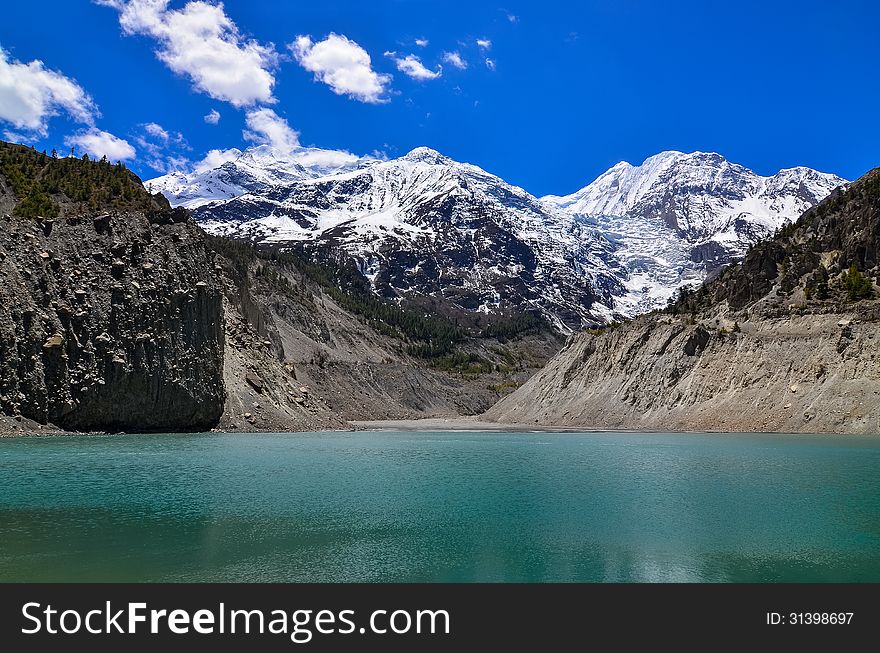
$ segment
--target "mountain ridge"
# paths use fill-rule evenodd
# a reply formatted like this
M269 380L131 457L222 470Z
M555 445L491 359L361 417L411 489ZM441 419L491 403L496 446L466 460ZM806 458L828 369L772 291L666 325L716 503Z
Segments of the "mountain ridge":
M553 215L530 194L471 164L460 164L428 148L418 148L403 157L389 161L370 161L333 174L279 184L273 188L195 207L194 217L211 233L326 252L355 260L380 297L410 301L432 297L444 300L454 312L475 314L538 311L564 331L595 321L595 314L611 315L612 290L618 279L608 271L602 255L609 243L572 218L563 214Z
M625 162L618 163L590 184L567 196L546 196L542 201L586 220L618 245L616 252L628 274L625 283L628 292L621 300L622 311L630 316L660 307L671 299L683 287L694 287L726 265L743 257L748 247L768 237L847 181L835 175L818 172L802 166L783 169L771 176L762 176L713 152L685 153L669 150L648 158L638 167Z
M536 310L563 332L616 320L664 306L682 287L694 287L732 261L739 260L749 246L771 235L847 180L798 166L765 178L715 153L661 152L637 167L621 161L573 195L536 197L472 164L459 163L429 147L418 147L398 159L382 160L344 155L333 169L299 166L285 178L276 171L263 178L253 172L252 150L189 182L183 177L161 177L149 183L172 201L193 207L197 221L212 233L346 256L356 261L379 295L406 302L413 297L434 297L451 303L456 311L499 313ZM218 192L197 195L207 174L227 184Z

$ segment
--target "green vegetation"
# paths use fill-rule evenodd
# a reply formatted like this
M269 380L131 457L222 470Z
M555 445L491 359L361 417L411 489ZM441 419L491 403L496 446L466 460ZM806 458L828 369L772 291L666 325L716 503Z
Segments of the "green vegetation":
M509 390L514 390L521 386L519 382L512 380L506 380L496 384L491 384L486 386L488 390L493 391L497 393L503 393Z
M121 163L112 164L105 158L93 163L86 154L80 159L71 157L60 158L29 148L0 141L0 174L4 177L18 201L12 215L28 218L42 217L53 218L59 216L60 208L56 198L61 194L83 211L110 208L125 210L144 210L152 207L152 197L142 186L139 179Z
M433 361L432 366L447 371L455 371L467 374L478 375L484 373L490 373L494 371L495 367L493 363L476 353L456 351L454 353L444 356Z
M352 263L341 265L331 262L314 262L297 253L273 248L258 248L248 242L236 241L221 237L208 236L208 244L210 248L231 260L237 283L242 283L251 264L259 258L254 276L265 279L274 287L282 291L292 289L288 277L278 270L296 271L317 284L339 305L361 318L367 324L382 334L400 339L407 343L407 352L416 356L433 359L451 354L466 335L458 325L441 316L433 316L381 299L373 294L366 280Z
M546 321L539 313L530 311L518 316L497 320L484 328L481 333L481 337L488 338L494 338L502 342L525 335L537 333L543 330L549 330L549 326Z
M871 279L859 271L854 263L848 271L843 273L843 282L846 289L849 301L855 301L872 297L874 293Z
M587 332L592 335L597 336L601 335L607 331L613 331L619 327L623 326L624 322L613 321L603 325L592 328L588 328ZM656 312L663 312L658 310L659 311L651 311L652 314Z
M520 361L514 353L504 346L490 346L490 351L503 359L504 364L495 366L497 370L504 373L510 373L519 367Z
M403 351L413 356L429 360L434 368L476 375L495 371L510 372L518 366L517 358L503 346L492 347L491 351L503 359L505 363L497 365L479 354L461 350L469 338L469 332L457 320L376 296L367 280L352 261L341 263L330 260L312 260L302 253L273 247L257 246L245 241L206 235L208 248L231 261L233 280L240 286L248 281L248 270L253 270L253 276L285 295L293 292L306 293L306 279L316 284L339 305L381 334L401 340ZM539 314L530 312L519 316L497 319L479 331L475 337L496 340L500 343L551 328ZM291 280L300 275L303 280L299 283Z
M815 272L816 286L815 297L820 300L826 300L829 296L829 290L828 281L829 279L827 270L824 265L820 265Z

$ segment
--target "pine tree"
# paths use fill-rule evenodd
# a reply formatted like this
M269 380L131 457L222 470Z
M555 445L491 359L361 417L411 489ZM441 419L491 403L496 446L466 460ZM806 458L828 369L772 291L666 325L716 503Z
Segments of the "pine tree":
M873 284L870 278L860 272L854 263L844 275L844 285L848 293L848 297L850 301L856 301L860 299L869 298L873 295Z
M816 299L823 300L827 299L829 295L828 274L824 265L820 265L816 273L817 282L816 285Z

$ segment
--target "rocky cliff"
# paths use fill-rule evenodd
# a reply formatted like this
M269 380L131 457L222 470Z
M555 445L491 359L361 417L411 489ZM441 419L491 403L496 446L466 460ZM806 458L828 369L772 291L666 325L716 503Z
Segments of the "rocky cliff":
M816 432L880 432L880 370L877 365L880 309L876 288L880 248L880 170L874 170L811 210L772 239L751 249L742 264L732 266L694 293L686 293L666 311L653 313L606 329L581 332L571 337L561 352L536 376L485 414L495 421L609 428Z
M0 413L70 430L189 430L210 428L218 422L224 406L222 295L201 233L184 210L172 210L163 198L150 196L131 173L109 163L53 159L18 146L0 144L0 385Z

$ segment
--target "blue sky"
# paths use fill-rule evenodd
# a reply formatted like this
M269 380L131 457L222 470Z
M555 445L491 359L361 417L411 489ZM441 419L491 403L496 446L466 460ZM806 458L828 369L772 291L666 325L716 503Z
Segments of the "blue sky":
M880 162L880 36L880 6L874 1L648 2L629 0L590 2L437 2L433 1L297 2L227 0L221 8L176 0L41 0L6 4L0 30L0 130L47 148L108 148L146 179L167 168L192 166L210 151L268 141L395 156L425 144L459 160L472 162L537 195L572 192L621 159L636 163L663 149L716 151L765 175L798 164L854 178ZM216 125L203 119L213 110L221 114ZM235 71L217 75L227 63Z

